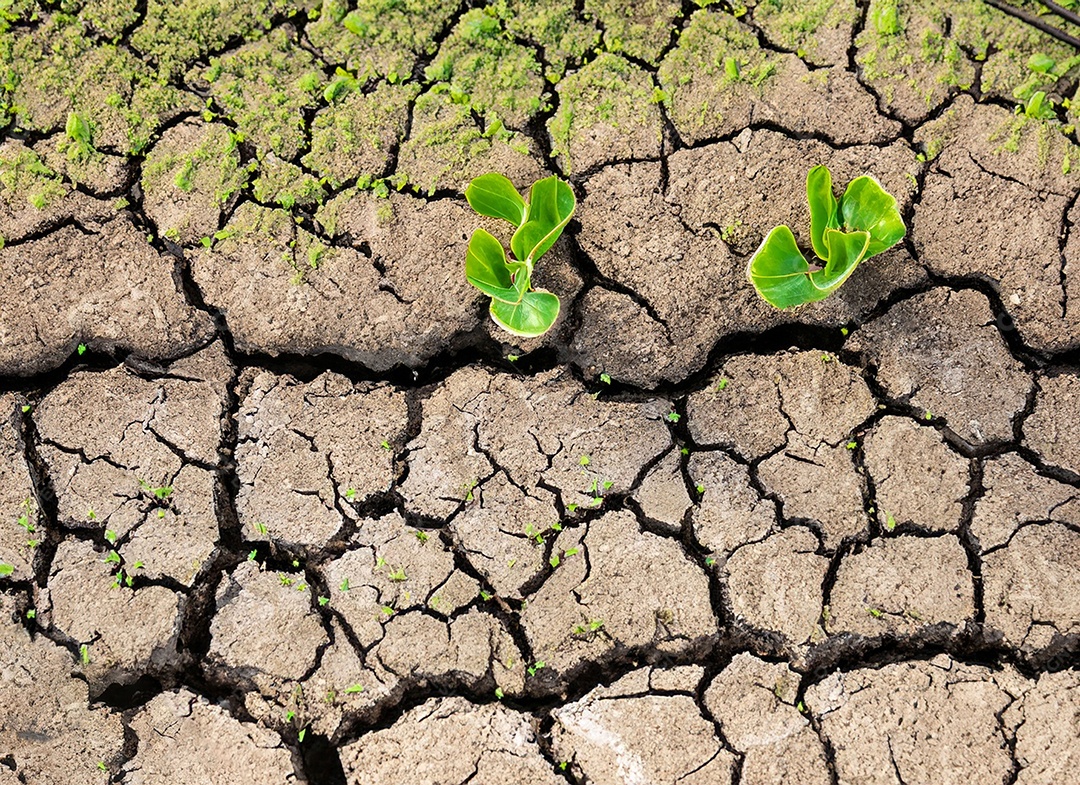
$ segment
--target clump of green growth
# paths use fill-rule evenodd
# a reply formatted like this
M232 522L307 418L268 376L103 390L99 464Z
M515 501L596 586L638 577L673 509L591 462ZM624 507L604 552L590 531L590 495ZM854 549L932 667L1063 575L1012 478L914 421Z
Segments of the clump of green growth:
M511 127L520 127L545 107L541 67L532 49L514 43L506 33L492 9L472 9L462 17L432 63L424 72L429 81L448 83L454 98L468 104L480 114L494 113Z
M252 183L252 191L256 200L262 203L276 203L289 210L297 205L305 207L315 204L321 204L325 197L325 193L318 180L294 164L282 160L270 152L259 161L257 174Z
M753 20L770 40L815 62L827 60L828 56L840 53L833 47L829 47L829 51L822 51L833 37L830 33L837 32L836 38L850 39L850 28L857 22L860 13L855 2L836 2L832 0L763 0L755 6Z
M576 207L576 197L568 184L554 176L533 183L527 204L507 178L497 173L489 173L473 180L466 190L466 198L476 212L489 217L504 219L517 227L510 244L513 257L508 258L502 244L483 228L475 230L470 240L466 258L466 277L470 283L492 298L490 312L494 322L512 334L523 337L538 337L552 328L560 309L560 299L551 292L531 289L531 278L536 261L555 243L569 221Z
M59 176L44 163L38 154L29 148L13 145L12 148L0 151L0 200L14 210L22 209L27 204L38 210L42 210L65 196L67 191Z
M811 240L814 252L824 265L811 266L798 248L791 230L784 224L771 231L751 259L747 269L747 276L761 297L774 306L783 309L825 299L842 285L861 262L892 247L904 237L906 231L894 197L888 194L874 178L864 175L850 182L839 203L833 194L831 176L827 166L817 166L808 171L806 188L811 217Z
M496 0L488 6L494 8L509 32L543 47L547 69L545 76L551 83L559 80L571 63L579 63L587 53L596 47L600 39L600 32L592 21L578 19L576 15L568 12L564 0Z
M659 57L670 42L672 26L681 13L681 4L675 0L585 0L584 7L586 15L597 18L604 30L603 45L608 52L625 53L656 66Z

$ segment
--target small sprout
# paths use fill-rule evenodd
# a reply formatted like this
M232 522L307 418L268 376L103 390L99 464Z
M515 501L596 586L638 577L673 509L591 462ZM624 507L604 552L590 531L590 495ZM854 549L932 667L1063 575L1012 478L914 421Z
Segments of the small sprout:
M407 578L406 574L403 568L397 568L399 569L390 572L388 576L389 579L394 582L405 582Z
M609 374L605 373L601 373L599 377L601 382L610 386L611 382L611 378Z
M131 567L133 569L143 569L145 566L143 561L139 560L134 563Z
M686 447L682 447L679 451L681 455L686 456L690 455L690 450Z
M295 715L295 711L291 710L287 710L285 718L286 722L290 722L294 719Z
M933 419L933 415L931 411L926 411L924 415L925 420L929 421Z
M257 556L257 550L254 549L249 552L248 556L248 560L251 561L255 561Z
M844 338L848 336L850 331L847 327L841 327L840 330L841 334Z
M582 455L579 459L579 463L582 467L587 466L591 463L591 458L587 455Z
M737 80L740 76L740 68L736 59L730 56L724 58L723 62L725 73L730 80Z
M330 601L328 597L324 596L319 596L317 600L320 606L325 607Z
M479 593L480 598L485 602L491 600L493 596L492 594L482 589L481 589Z
M510 362L516 362L520 359L520 355L514 354L508 354L506 359Z
M856 441L848 441L845 446L849 450L853 450L857 449L858 445Z
M258 534L262 535L266 535L268 532L267 526L264 523L256 521L253 525L253 527Z
M560 771L565 771L568 765L568 761L562 761L559 763L559 767Z
M354 684L347 687L344 691L345 694L358 694L364 691L364 687L359 684Z
M546 663L543 661L537 661L531 666L527 668L527 672L530 677L535 675L538 671L546 667Z
M771 230L748 264L747 277L761 297L776 308L787 309L825 299L844 283L860 263L894 246L905 236L906 230L895 199L872 177L865 175L851 181L841 199L837 200L833 194L831 174L826 166L816 166L809 170L806 181L806 191L809 204L811 246L820 263L811 266L801 252L789 227L782 225Z
M306 734L306 728L299 730L298 737L298 742L303 742Z
M349 580L348 578L344 578L339 586L339 590L342 592L348 592L350 589Z
M29 620L34 620L36 617L36 609L28 609L26 612L26 618Z
M699 495L703 494L705 491L705 487L704 485L700 483L695 486L695 489Z
M415 530L414 534L417 540L422 544L428 543L429 537L427 532L420 530Z
M103 771L108 771L106 764L102 761L98 761L97 765L98 769L99 769Z
M885 517L886 515L884 526L887 531L893 531L896 527L896 521L894 517L891 513L886 512Z
M381 447L386 451L392 451L392 447L388 440L383 440L381 443Z
M572 547L564 551L564 557L568 558L578 554L580 551L580 549L576 547Z
M549 562L553 569L558 567L561 562L559 555L554 554L550 557Z
M613 486L614 485L613 481L605 481L602 483L602 487L604 491L610 490Z
M107 541L111 544L115 545L117 539L117 535L114 530L106 529L104 536Z
M376 561L375 568L380 569L387 564L386 560L381 556L377 556Z
M162 520L165 516L165 510L163 509L159 509L157 513L157 517Z
M568 503L566 506L568 511L572 513L576 511L577 510L579 505L575 503Z
M306 583L301 582L296 585L296 591L301 592L306 591L308 587Z
M21 406L21 412L25 414L30 412L32 407L28 404Z
M535 527L531 522L525 525L525 533L527 537L533 540L537 544L542 544L544 541L543 531Z
M533 183L527 203L507 177L496 173L489 173L473 179L464 193L469 204L479 214L508 221L516 228L510 243L512 256L508 257L500 241L484 229L477 228L470 238L465 261L465 272L468 282L492 299L488 310L495 323L512 334L523 337L538 337L551 329L559 314L561 303L556 295L543 290L534 290L531 285L535 262L557 241L576 209L576 198L572 189L567 183L554 176Z
M80 659L83 665L89 665L90 661L89 648L87 644L82 644L79 649L80 655Z
M870 607L866 610L872 617L877 618L881 618L883 614L882 610L874 607Z
M97 514L92 508L87 511L87 520L93 521L97 519Z
M356 488L347 488L344 495L349 502L351 502L354 500L356 495Z
M300 564L299 560L294 558L291 562L292 567L295 568L299 568Z
M286 587L293 585L294 582L292 578L285 574L279 574L279 582L281 586Z
M119 564L121 560L119 554L114 550L108 552L104 560L105 563L114 563Z
M717 386L717 391L724 391L728 385L728 379L722 377Z
M711 567L716 564L716 558L711 556L710 556L705 559L706 566Z
M801 699L796 706L797 711L801 713L806 713L806 707Z
M380 610L385 616L389 617L394 615L395 611L392 607L388 606L381 606Z
M11 575L14 571L14 566L10 564L6 563L0 563L0 577Z
M590 505L593 507L597 507L601 505L603 501L603 498L599 496L594 496L591 500Z
M669 422L674 423L678 423L682 416L673 411L665 415L665 419Z
M84 355L87 350L87 345L80 343L77 347L77 352L78 356Z
M477 487L478 483L478 479L473 479L470 483L466 485L465 490L466 491L465 500L467 502L472 502L474 498L473 490Z
M501 687L496 687L494 694L498 700L502 700L504 697L504 692Z
M563 527L562 524L556 521L551 524L551 529L557 532L562 531Z

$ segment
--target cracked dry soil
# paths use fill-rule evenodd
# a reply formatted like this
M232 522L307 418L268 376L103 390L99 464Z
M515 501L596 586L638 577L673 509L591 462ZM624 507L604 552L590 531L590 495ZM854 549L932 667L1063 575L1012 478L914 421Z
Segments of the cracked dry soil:
M761 0L744 4L611 0L392 1L20 0L0 10L5 126L0 154L0 785L220 783L727 783L745 785L1061 784L1078 781L1080 729L1080 243L1072 232L1080 196L1071 50L976 0ZM545 338L515 344L488 322L484 300L460 275L469 233L481 224L462 198L469 178L496 169L522 187L552 172L571 180L579 212L536 274L564 302L561 319ZM910 233L902 244L866 263L831 300L788 313L769 309L742 277L748 258L772 226L786 222L806 242L805 170L826 163L839 184L869 172L897 196ZM1055 101L1054 117L1028 118L1012 108L1038 87ZM1026 66L1034 53L1065 65L1045 75Z

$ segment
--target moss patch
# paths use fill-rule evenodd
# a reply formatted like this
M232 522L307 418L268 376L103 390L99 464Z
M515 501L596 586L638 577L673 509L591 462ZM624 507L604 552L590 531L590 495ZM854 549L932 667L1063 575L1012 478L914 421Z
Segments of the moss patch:
M194 97L159 81L148 67L125 49L109 44L95 44L86 34L86 26L76 17L58 13L48 16L35 29L16 29L0 34L0 57L4 64L3 110L18 127L47 133L64 129L69 113L75 112L85 117L90 126L95 147L139 154L162 122L184 109L192 109L197 105Z
M8 212L17 212L29 206L36 210L44 210L64 197L68 191L58 175L50 169L34 151L19 144L0 148L0 198Z
M760 96L762 89L776 72L781 58L761 49L753 32L729 14L722 11L702 10L694 13L679 40L679 45L665 57L659 68L659 77L673 121L678 128L702 129L719 125L728 107L736 101L746 102Z
M652 81L647 73L617 55L603 53L585 67L565 78L558 86L559 108L548 124L553 153L558 156L565 173L570 174L577 165L586 168L605 161L658 154L662 135L662 121Z
M859 16L858 8L853 0L760 0L752 9L753 22L761 28L770 41L786 49L796 52L813 63L835 63L846 64L846 54L851 31Z
M446 92L431 91L419 96L414 107L411 135L401 147L397 169L415 187L430 194L441 188L462 190L472 178L493 170L500 171L513 179L514 170L528 166L531 152L528 138L506 129L499 123L490 124L486 132L482 132L474 120L468 106L453 102Z
M475 9L465 14L444 43L435 59L425 72L427 79L448 84L453 94L481 114L493 113L513 128L519 128L545 107L541 69L533 50L514 43L507 35L493 9Z
M357 177L380 177L390 160L392 149L404 136L409 104L420 89L415 85L393 85L382 82L370 95L353 91L341 101L319 112L313 124L311 150L303 159L304 164L317 172L334 188Z
M374 78L385 78L393 83L410 78L418 55L434 53L436 37L459 7L458 0L360 0L353 11L346 0L323 0L318 19L307 26L307 36L331 63L345 64L362 81Z
M292 159L306 143L303 109L316 107L325 76L316 66L311 55L296 45L290 28L277 28L264 39L244 46L229 55L212 60L210 67L200 70L200 76L208 82L213 99L235 123L246 140L252 142L260 152L270 151L282 158Z
M254 198L260 202L278 204L287 210L297 206L306 207L322 202L326 194L317 179L294 164L281 160L271 152L260 161L258 172L252 184Z
M603 41L605 50L615 53L624 53L655 65L670 41L673 23L680 16L681 3L674 0L585 0L584 7L586 15L597 19L604 30Z
M498 0L492 5L508 31L544 48L545 59L548 65L547 78L553 82L558 80L568 68L580 64L585 55L600 43L600 30L590 21L585 21L577 17L571 4L561 0Z

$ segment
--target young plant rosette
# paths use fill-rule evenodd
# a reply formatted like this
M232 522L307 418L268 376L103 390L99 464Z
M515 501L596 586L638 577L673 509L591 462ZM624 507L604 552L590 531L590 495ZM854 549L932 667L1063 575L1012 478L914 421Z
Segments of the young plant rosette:
M839 203L833 195L831 175L827 167L822 165L813 168L808 172L806 187L811 219L811 241L814 252L822 264L810 265L799 249L792 232L786 225L777 226L767 236L749 262L746 275L761 297L776 308L785 309L825 299L843 284L861 262L890 248L901 240L906 232L895 198L888 194L874 178L863 175L851 181Z
M474 230L467 250L465 270L468 282L492 298L489 312L494 322L514 335L528 338L541 336L551 328L559 314L560 300L555 294L531 287L531 278L536 262L558 239L576 209L576 199L570 186L555 176L539 180L532 185L527 203L507 178L497 173L489 173L473 179L464 193L470 205L480 215L507 220L516 227L510 243L512 256L508 257L501 243L485 229Z

